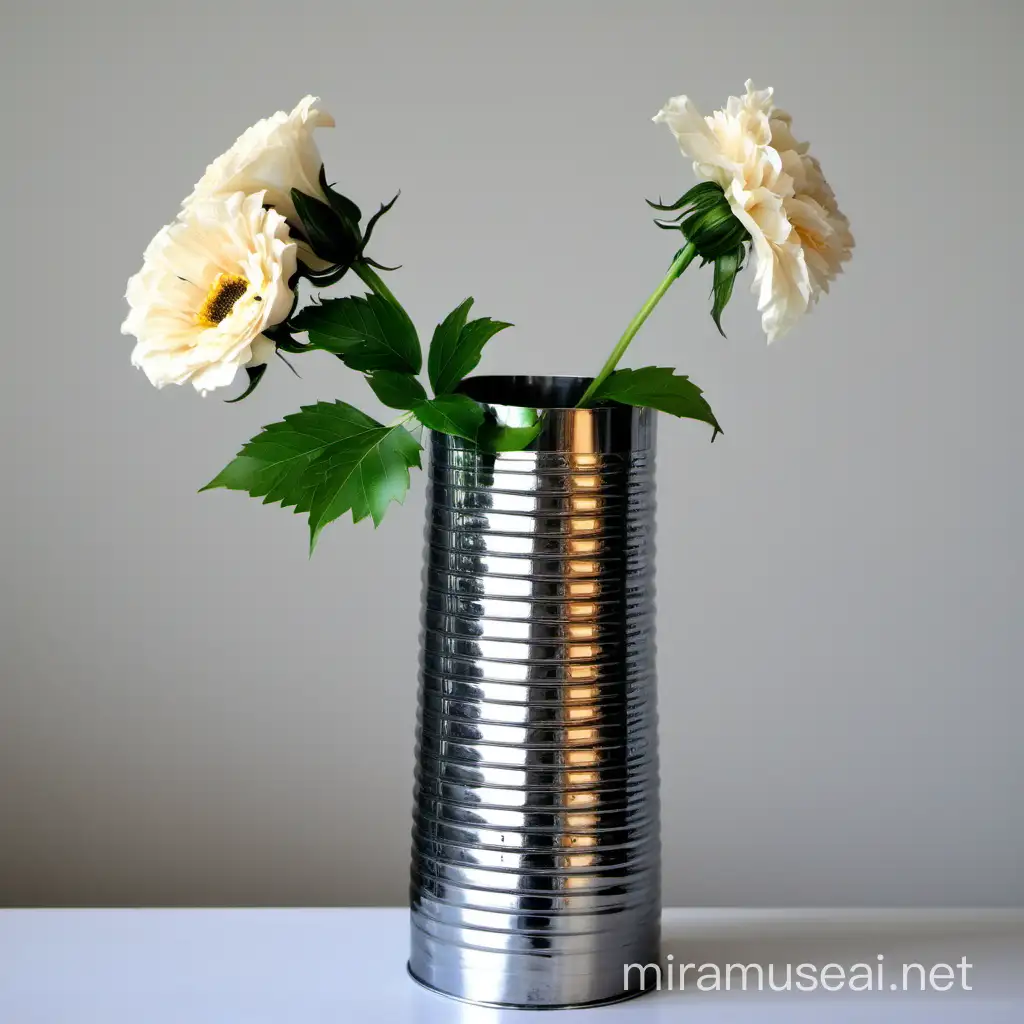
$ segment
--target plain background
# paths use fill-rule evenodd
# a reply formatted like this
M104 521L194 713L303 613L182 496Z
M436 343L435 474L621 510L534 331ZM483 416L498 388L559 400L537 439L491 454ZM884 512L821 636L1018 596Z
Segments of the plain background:
M325 356L303 359L298 380L277 364L253 399L234 407L184 388L156 392L128 362L132 340L119 335L125 281L206 164L252 122L315 92L339 123L319 136L330 177L367 210L403 189L372 248L424 332L469 293L480 313L516 322L485 353L486 372L593 373L670 260L676 241L653 228L644 197L677 196L695 180L666 129L649 121L668 96L686 91L708 112L751 78L769 85L821 159L859 242L848 272L796 333L767 348L745 277L726 314L727 341L708 317L709 271L687 273L639 336L629 363L678 366L704 388L726 432L712 447L702 425L663 421L659 439L659 607L666 902L674 904L1024 904L1022 553L1024 341L1020 327L1020 62L1024 9L1017 1L501 3L38 2L3 5L2 59L4 239L1 487L0 900L2 904L399 904L406 898L423 502L422 479L376 534L368 524L331 526L310 562L303 520L230 492L195 493L257 428L314 399L340 397L379 411L362 380Z

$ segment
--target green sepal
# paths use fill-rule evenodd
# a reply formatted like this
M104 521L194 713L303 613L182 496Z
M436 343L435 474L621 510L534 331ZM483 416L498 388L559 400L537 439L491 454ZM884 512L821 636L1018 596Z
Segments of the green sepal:
M496 334L512 324L483 318L467 322L468 313L474 301L471 296L449 314L434 331L428 355L428 375L435 395L452 393L459 384L479 363L484 345Z
M279 353L283 351L292 354L300 354L307 351L312 351L315 347L296 341L289 330L286 321L269 328L265 329L263 333L274 342Z
M308 513L311 554L322 528L350 511L355 523L369 516L377 527L392 501L402 503L410 483L409 470L420 466L420 445L402 425L383 426L348 404L338 401L333 403L319 402L268 426L243 446L237 457L201 490L224 488L244 491L269 503L278 503L299 513Z
M664 212L671 212L681 210L689 206L697 207L706 203L712 206L724 193L721 185L712 181L703 181L692 187L678 200L674 204L664 205L660 202L656 203L649 200L645 200L651 208Z
M429 429L477 442L485 417L485 408L474 400L465 395L457 394L445 394L432 399L417 403L413 411L419 422Z
M302 225L302 231L315 255L340 267L348 268L361 252L362 241L357 221L354 225L348 217L340 213L327 203L293 188L290 194Z
M745 251L744 246L741 242L731 252L723 253L714 260L713 283L713 298L712 317L721 335L726 336L721 324L721 316L731 297L736 277L743 266Z
M706 262L716 260L719 256L734 251L736 247L750 240L749 232L726 204L692 216L683 222L682 230L686 238L694 244L698 252Z
M664 219L655 219L655 225L666 230L679 230L688 241L692 243L705 263L713 261L723 254L733 252L739 244L750 241L749 232L734 214L721 186L714 182L705 181L694 186L675 203L668 205L648 203L656 209L667 212L679 211L675 217Z
M320 169L319 178L320 187L330 206L346 225L349 229L358 235L358 226L362 215L359 207L354 202L338 192L327 182L325 166L322 164Z
M361 248L365 249L369 242L374 228L380 219L393 208L400 195L400 190L389 202L383 203L375 213L370 217L363 234ZM368 262L380 269L389 270L398 268L393 268L385 267L365 257L367 263Z
M408 373L403 373L390 370L380 370L368 376L367 380L378 399L387 407L402 410L411 410L419 403L427 400L427 393L416 377Z
M722 430L700 388L691 382L687 376L675 374L673 369L652 366L634 370L628 369L615 371L601 385L592 397L592 402L613 401L633 406L653 408L683 418L690 418L704 422L713 427L712 442Z
M249 379L248 385L242 393L234 398L225 400L226 404L233 404L241 401L249 396L256 389L267 369L267 364L264 363L257 366L245 367L245 371Z
M342 264L328 267L325 271L317 272L303 265L302 274L317 288L327 288L338 282L351 268L351 264Z
M392 272L401 269L401 264L391 266L382 264L364 254L360 257L360 262L370 267L387 272Z
M730 209L721 186L713 182L703 182L686 193L678 202L668 209L680 211L674 217L655 220L655 224L661 228L671 230L684 230L684 225L688 222L693 222L705 214L717 209Z
M289 322L292 331L308 333L311 346L333 353L352 369L368 373L387 370L416 375L421 369L422 356L416 328L406 313L398 304L371 293L362 297L351 296L306 306Z

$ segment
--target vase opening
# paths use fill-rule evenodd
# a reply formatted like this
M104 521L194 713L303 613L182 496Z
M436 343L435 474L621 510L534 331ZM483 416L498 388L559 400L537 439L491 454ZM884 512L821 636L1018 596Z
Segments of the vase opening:
M460 392L483 404L540 409L573 409L583 396L592 379L588 377L513 375L484 375L467 378L459 387Z

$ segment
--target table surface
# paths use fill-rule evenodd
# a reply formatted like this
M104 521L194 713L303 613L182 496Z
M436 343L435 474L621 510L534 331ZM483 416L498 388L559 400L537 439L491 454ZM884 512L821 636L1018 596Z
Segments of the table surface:
M0 911L0 1024L361 1024L381 1021L390 1024L499 1024L538 1018L525 1011L493 1010L463 1005L420 988L404 973L409 921L405 909L18 910ZM594 1024L643 1024L776 1021L780 1024L909 1021L933 1023L1024 1022L1024 911L801 911L667 910L664 916L663 963L693 963L682 990L654 992L621 1004L580 1011L554 1011L539 1017L545 1023L588 1021ZM814 967L802 975L842 985L835 969L821 975L830 962L853 974L855 964L883 965L883 984L871 990L770 991L767 979L783 984L790 963L795 987L801 964ZM920 992L917 968L908 971L914 992L902 990L903 964L952 965L956 981L952 990ZM746 992L735 968L729 990L698 990L698 976L706 987L725 974L727 964L761 965L766 990L756 991L757 970L749 968ZM936 980L943 986L950 975L940 969ZM971 968L956 968L964 957Z

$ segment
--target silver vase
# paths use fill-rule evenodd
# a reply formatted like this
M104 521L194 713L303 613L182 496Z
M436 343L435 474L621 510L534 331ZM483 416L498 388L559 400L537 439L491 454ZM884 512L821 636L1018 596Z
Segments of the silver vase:
M578 378L478 377L465 382L463 390L487 406L490 418L513 427L542 413L542 431L527 451L491 455L456 437L434 433L431 440L411 892L411 975L429 988L472 1003L533 1008L572 1007L617 1001L637 993L624 983L624 964L657 962L660 930L660 845L654 645L654 495L655 413L623 406L586 410L573 409L587 382ZM628 986L638 986L641 973L633 970Z

